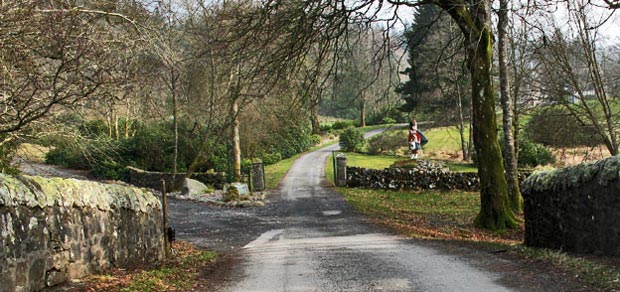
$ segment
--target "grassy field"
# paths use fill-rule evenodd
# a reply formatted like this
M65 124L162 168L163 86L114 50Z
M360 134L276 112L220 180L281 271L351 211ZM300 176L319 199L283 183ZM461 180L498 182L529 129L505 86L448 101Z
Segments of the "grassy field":
M427 152L436 152L440 151L447 152L457 152L461 151L460 140L460 136L458 130L454 127L443 127L439 128L435 128L426 130L422 129L429 140L429 143L425 145L424 150ZM468 139L469 135L469 130L466 128L465 139Z

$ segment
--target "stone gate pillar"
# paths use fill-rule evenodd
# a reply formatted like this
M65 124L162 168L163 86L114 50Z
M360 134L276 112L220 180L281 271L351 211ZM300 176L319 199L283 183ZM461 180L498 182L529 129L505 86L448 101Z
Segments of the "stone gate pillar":
M345 154L341 153L336 156L336 179L335 183L337 187L342 187L346 186L347 182L346 181L346 162L347 158Z
M264 191L266 187L265 186L264 164L261 162L257 162L259 163L252 163L251 175L252 179L252 191L258 191L256 192Z

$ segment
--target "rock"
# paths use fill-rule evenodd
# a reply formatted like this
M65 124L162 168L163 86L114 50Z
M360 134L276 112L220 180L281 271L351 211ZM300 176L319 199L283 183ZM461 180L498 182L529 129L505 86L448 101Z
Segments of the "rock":
M181 194L183 196L192 196L204 194L209 192L209 188L206 185L199 181L187 178L186 177L183 184L183 188Z
M253 205L258 207L262 207L265 206L265 203L261 201L257 201L253 202Z

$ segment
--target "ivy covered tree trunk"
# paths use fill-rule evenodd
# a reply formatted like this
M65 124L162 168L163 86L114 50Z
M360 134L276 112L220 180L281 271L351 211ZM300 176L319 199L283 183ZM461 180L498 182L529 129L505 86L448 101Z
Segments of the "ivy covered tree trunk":
M493 230L499 230L509 228L515 228L518 224L518 220L511 207L506 179L504 173L504 165L497 137L497 126L495 110L494 90L491 78L492 54L492 35L490 25L490 5L488 1L479 1L467 6L462 5L461 1L436 1L456 22L464 33L468 62L472 83L472 121L474 145L477 155L477 163L480 185L481 209L475 221L476 226Z

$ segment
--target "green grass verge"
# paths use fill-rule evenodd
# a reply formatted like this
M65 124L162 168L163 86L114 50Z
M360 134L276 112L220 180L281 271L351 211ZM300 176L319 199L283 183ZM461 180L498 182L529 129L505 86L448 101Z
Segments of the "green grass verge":
M431 152L438 151L455 152L459 152L461 149L460 139L460 135L456 127L439 127L441 128L422 129L429 140L429 143L424 146L424 150ZM468 139L470 130L466 129L466 139Z
M400 157L384 155L368 155L364 154L348 152L344 154L347 156L347 166L352 166L364 168L375 169L382 169L387 168L391 165L398 160L402 160L402 158Z
M382 169L387 168L396 162L407 159L406 157L395 156L391 155L370 155L366 154L346 152L347 160L347 165L352 166L371 169ZM477 172L477 168L473 165L448 161L442 161L450 171L459 172Z
M406 191L392 191L338 188L338 191L342 193L355 209L371 216L376 219L383 219L407 222L411 220L418 221L426 220L427 228L433 226L437 227L437 232L448 234L461 232L460 228L468 228L472 223L480 207L480 201L478 193L458 191L449 192L435 191L422 191L418 192ZM418 234L423 237L430 234Z

